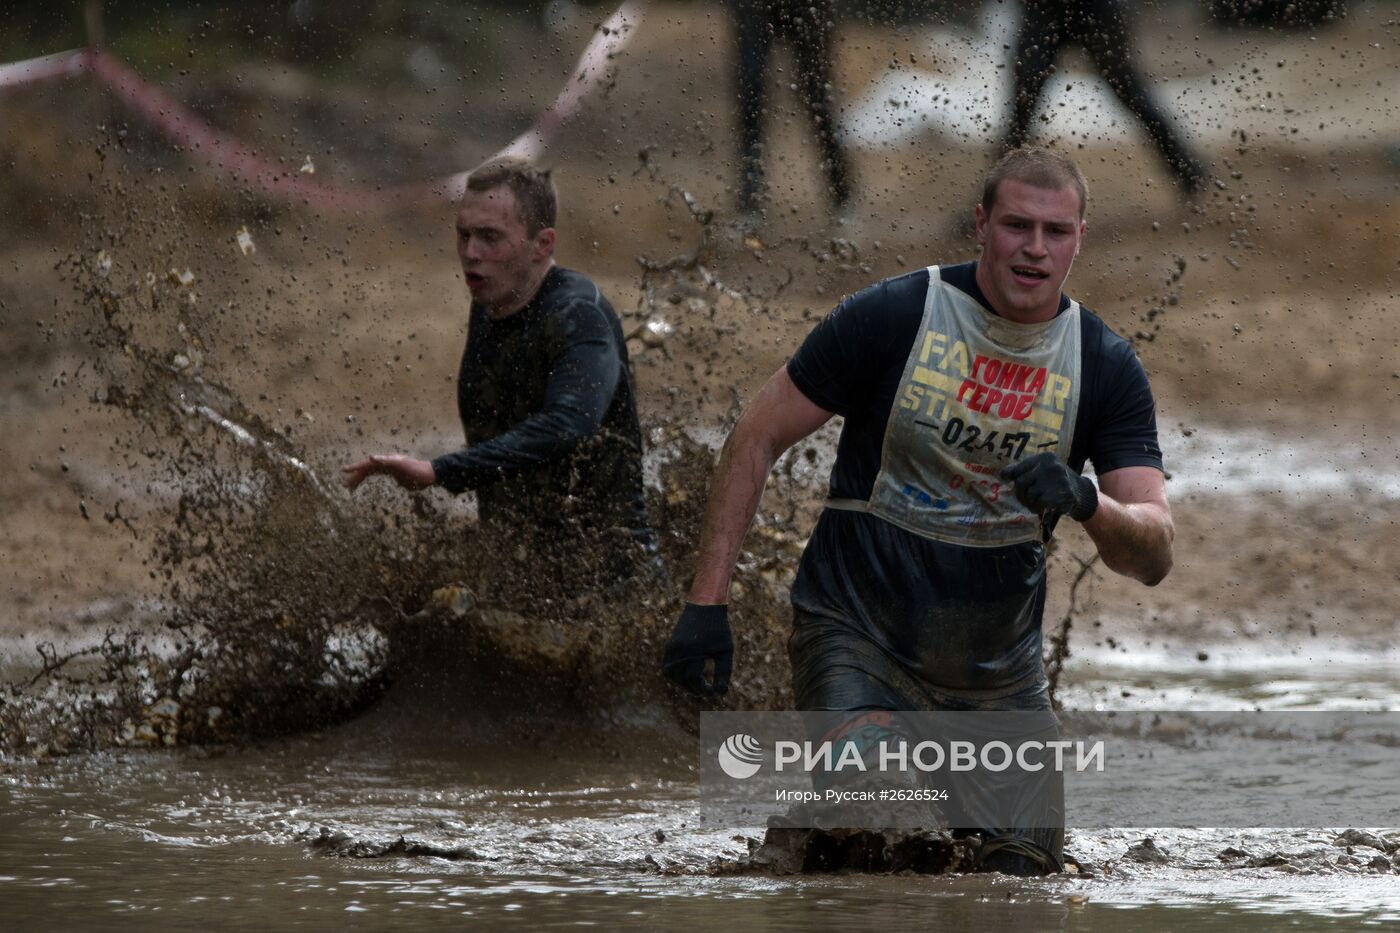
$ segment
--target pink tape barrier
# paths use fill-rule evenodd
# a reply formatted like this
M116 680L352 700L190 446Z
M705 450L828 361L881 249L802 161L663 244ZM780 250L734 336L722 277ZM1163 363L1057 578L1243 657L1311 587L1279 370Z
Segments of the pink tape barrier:
M73 50L11 64L0 65L0 88L20 86L41 81L77 76L87 70L87 52L83 50Z
M645 7L645 0L626 0L596 31L581 55L572 75L551 104L537 116L531 127L491 158L510 157L536 163L559 129L575 117L587 97L613 73L615 57L621 53L637 30ZM434 186L435 193L454 201L464 193L468 171L439 180Z
M429 183L393 188L335 185L319 181L282 162L266 158L248 146L213 127L199 115L101 49L91 48L64 52L0 66L0 89L89 74L109 88L123 103L173 143L189 153L203 157L212 168L274 199L339 212L383 212L435 198L456 201L464 191L467 171ZM596 32L585 48L569 81L528 130L493 156L537 161L560 129L576 116L586 98L612 74L615 57L624 49L639 24L645 0L626 0Z

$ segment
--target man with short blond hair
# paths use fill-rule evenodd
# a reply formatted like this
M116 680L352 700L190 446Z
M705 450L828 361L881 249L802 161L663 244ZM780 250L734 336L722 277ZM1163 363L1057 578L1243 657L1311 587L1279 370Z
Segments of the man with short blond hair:
M641 471L642 442L631 373L620 322L610 303L588 277L555 264L557 196L549 173L520 162L498 160L470 174L456 219L457 252L472 301L467 340L458 379L458 406L467 446L429 460L398 454L375 454L345 468L345 483L352 491L369 476L383 473L411 491L439 485L454 493L476 490L482 523L548 544L557 573L568 578L586 564L588 583L604 585L655 559L656 541L647 519Z
M1013 149L1003 154L984 179L980 204L984 213L989 215L995 205L997 194L1002 182L1012 179L1043 189L1072 188L1079 201L1079 220L1084 221L1088 200L1088 182L1079 167L1067 156L1050 149L1034 148L1030 149Z
M975 213L980 259L951 266L933 266L883 281L842 301L762 388L726 440L707 507L695 575L662 664L664 675L695 694L714 696L727 690L734 652L725 603L737 555L777 456L838 413L844 420L825 507L806 546L792 590L794 629L788 644L799 710L1034 711L1051 709L1040 645L1046 585L1045 544L1062 517L1081 523L1109 568L1151 586L1170 570L1172 534L1150 386L1131 345L1061 291L1085 237L1085 184L1073 162L1045 150L1017 150L1000 161ZM985 866L1022 873L1057 869L1063 837L1048 816L1033 831L984 826ZM1099 482L1080 475L1091 461Z

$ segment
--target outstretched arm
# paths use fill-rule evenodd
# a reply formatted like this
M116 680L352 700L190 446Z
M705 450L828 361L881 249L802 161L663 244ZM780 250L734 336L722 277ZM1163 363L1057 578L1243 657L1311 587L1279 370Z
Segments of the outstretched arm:
M615 393L623 364L605 312L594 304L580 303L562 312L552 323L549 338L557 344L541 408L501 434L470 447L426 461L399 454L376 454L343 469L345 485L352 491L369 476L387 474L405 489L416 490L439 484L451 492L458 493L512 477L539 464L566 456L599 428Z
M1167 499L1163 472L1153 467L1138 466L1121 468L1104 474L1098 478L1098 508L1083 524L1104 562L1112 570L1150 586L1154 586L1165 578L1173 565L1172 547L1174 528Z
M724 445L712 482L704 519L698 561L688 598L691 603L710 605L727 603L730 579L747 529L756 513L768 477L780 455L800 439L812 433L834 414L813 403L795 386L784 365L768 380L734 427Z
M437 457L431 462L438 482L454 494L513 477L538 465L567 456L600 428L617 388L623 364L604 310L593 304L581 302L561 313L552 323L551 338L557 345L541 408L501 434L463 450Z
M352 492L369 476L380 474L388 475L403 488L414 492L434 485L437 479L431 462L399 454L382 454L370 456L354 464L344 467L342 471L344 484Z

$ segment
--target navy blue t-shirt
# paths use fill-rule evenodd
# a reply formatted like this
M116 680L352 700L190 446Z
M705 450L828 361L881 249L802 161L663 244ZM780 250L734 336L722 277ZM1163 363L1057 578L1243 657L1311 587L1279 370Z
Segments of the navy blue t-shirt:
M945 692L992 696L1013 692L1043 677L1040 630L1045 588L1044 547L1038 542L996 547L971 547L932 541L864 512L824 509L802 558L792 594L798 624L836 624L852 628L925 683ZM790 377L807 399L845 418L829 486L832 498L868 500L879 472L888 417L923 316L929 276L925 269L879 282L843 301L807 338L787 366ZM1090 461L1099 475L1130 466L1162 467L1153 399L1146 375L1130 344L1110 330L1095 314L1081 307L1081 392L1068 463L1077 471ZM940 278L995 313L975 282L976 262L940 267Z

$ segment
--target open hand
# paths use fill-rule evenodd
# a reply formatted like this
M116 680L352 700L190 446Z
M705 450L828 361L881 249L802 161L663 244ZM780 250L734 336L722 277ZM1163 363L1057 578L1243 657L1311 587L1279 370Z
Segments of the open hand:
M342 481L352 493L367 477L377 474L389 475L403 488L414 492L436 484L436 476L431 462L397 454L373 455L342 469Z

